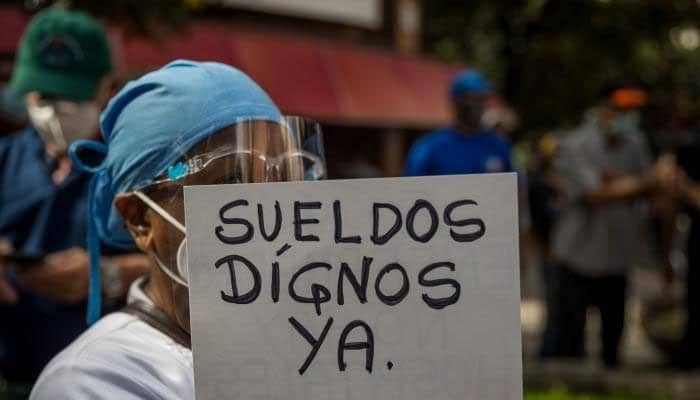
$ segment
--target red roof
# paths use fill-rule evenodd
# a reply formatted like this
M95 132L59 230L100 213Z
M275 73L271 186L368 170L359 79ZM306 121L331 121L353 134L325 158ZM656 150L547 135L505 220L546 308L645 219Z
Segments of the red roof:
M233 65L246 72L264 88L285 113L309 116L321 121L364 126L427 127L449 123L450 113L446 85L459 67L421 58L404 56L394 52L282 33L226 27L203 21L193 21L184 34L171 36L167 40L159 42L125 38L114 29L111 35L118 68L123 71L140 72L154 69L176 58L217 61ZM15 48L26 19L22 13L8 7L0 8L0 50Z
M10 6L0 6L0 53L13 53L17 47L25 26L29 17L18 8Z
M403 56L392 52L286 34L218 27L201 23L194 23L185 35L171 38L168 42L156 44L139 40L121 41L124 68L134 70L155 68L175 58L188 58L196 60L213 60L227 63L242 69L266 89L284 112L309 116L323 121L372 126L429 126L447 123L451 119L447 93L447 84L458 67L425 59Z

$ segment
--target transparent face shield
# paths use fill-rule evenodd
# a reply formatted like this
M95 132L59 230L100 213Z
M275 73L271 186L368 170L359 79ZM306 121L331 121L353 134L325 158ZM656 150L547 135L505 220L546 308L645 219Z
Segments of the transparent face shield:
M279 122L252 120L240 121L210 136L182 155L181 159L153 182L134 191L137 196L152 210L161 217L150 221L154 236L153 249L155 261L168 277L186 291L188 274L184 220L184 186L316 180L325 179L326 171L321 130L319 123L299 117L285 117Z

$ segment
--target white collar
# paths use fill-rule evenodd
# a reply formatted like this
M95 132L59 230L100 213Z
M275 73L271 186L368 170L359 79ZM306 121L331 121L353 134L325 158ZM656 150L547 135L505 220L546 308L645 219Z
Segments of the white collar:
M143 289L144 285L148 282L149 275L144 275L135 280L131 285L128 292L127 299L127 303L132 303L136 301L142 301L147 303L153 305L153 301L147 296Z

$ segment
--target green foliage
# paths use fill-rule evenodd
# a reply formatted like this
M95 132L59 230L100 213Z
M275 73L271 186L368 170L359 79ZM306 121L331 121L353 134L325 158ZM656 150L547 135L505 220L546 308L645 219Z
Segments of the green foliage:
M606 395L586 394L574 394L566 390L560 389L543 392L535 391L526 392L523 400L658 400L657 398L645 397L627 394L610 394Z
M481 69L498 84L507 100L520 112L524 128L528 130L545 130L570 126L578 122L584 109L593 103L602 86L610 80L622 77L641 81L654 89L651 99L664 106L676 106L679 89L684 95L697 95L700 79L700 57L696 48L683 48L675 38L682 28L700 29L700 4L695 0L493 0L486 1L442 0L424 2L426 9L424 47L426 51L446 61L467 63Z

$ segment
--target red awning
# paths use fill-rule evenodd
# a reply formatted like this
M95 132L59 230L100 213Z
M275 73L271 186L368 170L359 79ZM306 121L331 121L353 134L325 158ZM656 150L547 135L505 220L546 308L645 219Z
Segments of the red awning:
M0 53L11 54L15 52L25 26L29 17L19 8L11 6L0 6Z
M459 67L421 58L403 56L393 52L277 32L233 28L204 21L194 21L184 34L174 35L163 41L156 42L124 37L113 29L112 36L118 68L124 72L139 73L154 69L176 58L217 61L233 65L245 71L265 89L285 113L303 115L325 122L373 127L431 127L449 122L450 116L446 85ZM0 33L0 49L15 46L26 20L23 14L7 7L0 9Z
M171 38L168 42L156 44L139 40L121 41L124 67L130 70L152 69L178 57L199 60L214 60L231 64L245 71L263 87L286 113L304 115L328 122L369 126L424 127L449 123L450 113L446 86L458 67L425 59L403 56L392 52L286 34L228 28L195 22L185 35Z

